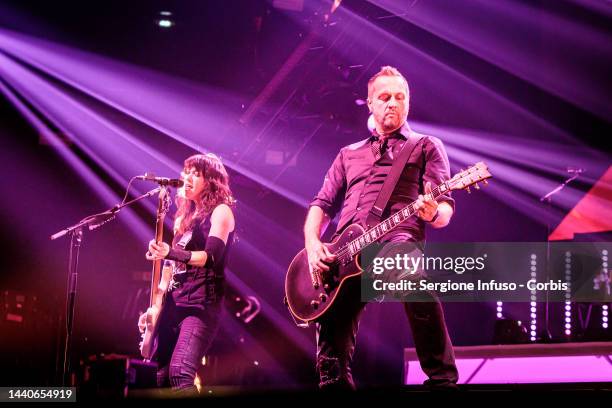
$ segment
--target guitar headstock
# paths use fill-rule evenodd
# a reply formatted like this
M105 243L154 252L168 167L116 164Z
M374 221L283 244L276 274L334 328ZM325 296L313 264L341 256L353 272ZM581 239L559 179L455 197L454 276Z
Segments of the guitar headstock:
M487 179L492 177L492 175L489 171L487 165L483 162L479 162L465 170L463 170L456 174L447 182L449 189L454 190L458 190L465 189L469 192L470 191L469 187L473 185L477 190L481 187L476 183L483 182L487 185Z
M171 206L172 202L172 198L171 196L169 187L165 186L160 186L159 194L158 199L158 215L163 219L169 210Z

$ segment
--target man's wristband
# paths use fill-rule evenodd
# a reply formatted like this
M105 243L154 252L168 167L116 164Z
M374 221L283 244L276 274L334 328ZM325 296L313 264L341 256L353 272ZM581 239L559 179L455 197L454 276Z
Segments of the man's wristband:
M189 251L181 249L174 248L170 248L169 252L166 256L165 259L167 259L179 262L186 264L191 260L192 253Z

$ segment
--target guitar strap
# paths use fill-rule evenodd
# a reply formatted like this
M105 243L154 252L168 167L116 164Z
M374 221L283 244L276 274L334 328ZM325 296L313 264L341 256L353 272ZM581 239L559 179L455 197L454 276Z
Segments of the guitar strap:
M168 261L172 263L172 277L169 288L176 288L175 276L180 275L186 273L186 269L187 265L180 262ZM193 236L193 231L189 230L184 233L180 239L176 244L176 245L182 249L185 249L187 245L191 240Z
M400 153L394 162L389 173L386 178L372 208L370 210L366 220L366 225L368 229L380 222L384 210L399 180L401 174L417 145L422 140L423 135L410 131L407 140L404 144Z

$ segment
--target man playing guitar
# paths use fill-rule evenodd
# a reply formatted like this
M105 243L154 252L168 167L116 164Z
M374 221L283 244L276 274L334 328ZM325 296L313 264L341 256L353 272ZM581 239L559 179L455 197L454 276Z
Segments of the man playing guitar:
M319 237L339 210L340 214L336 236L352 223L364 224L395 158L399 155L404 145L415 137L417 157L406 164L383 213L389 215L416 199L419 216L408 219L383 238L381 242L424 242L426 224L436 228L443 228L449 223L454 211L454 201L447 192L435 200L427 196L433 186L442 183L450 178L448 158L442 142L437 138L417 134L411 130L406 121L409 108L409 91L407 81L396 68L385 66L368 81L368 107L374 118L375 128L372 136L362 141L342 148L325 177L322 188L310 205L304 228L306 250L310 267L315 276L329 271L329 264L337 258L321 241ZM329 311L316 321L317 339L317 367L320 388L354 388L350 365L352 360L359 320L365 305L360 299L360 279L348 279ZM429 377L426 386L455 388L458 377L452 345L446 327L440 301L434 296L430 302L404 302L422 369Z

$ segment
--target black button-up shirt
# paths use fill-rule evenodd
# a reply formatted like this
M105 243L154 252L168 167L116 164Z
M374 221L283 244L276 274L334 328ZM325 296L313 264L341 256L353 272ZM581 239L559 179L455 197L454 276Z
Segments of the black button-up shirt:
M310 205L319 207L332 218L340 211L337 232L341 232L344 228L352 223L364 225L368 215L396 158L409 137L421 137L406 165L383 213L383 220L417 199L419 194L423 194L425 182L432 182L432 189L450 178L450 171L448 157L442 142L433 136L420 135L410 130L407 122L399 131L389 137L386 150L381 158L375 162L371 147L374 137L369 138L342 148L327 173L322 187ZM421 241L425 240L425 222L415 215L394 229L382 241L398 240ZM445 201L454 208L454 201L448 193L437 198L439 202Z

